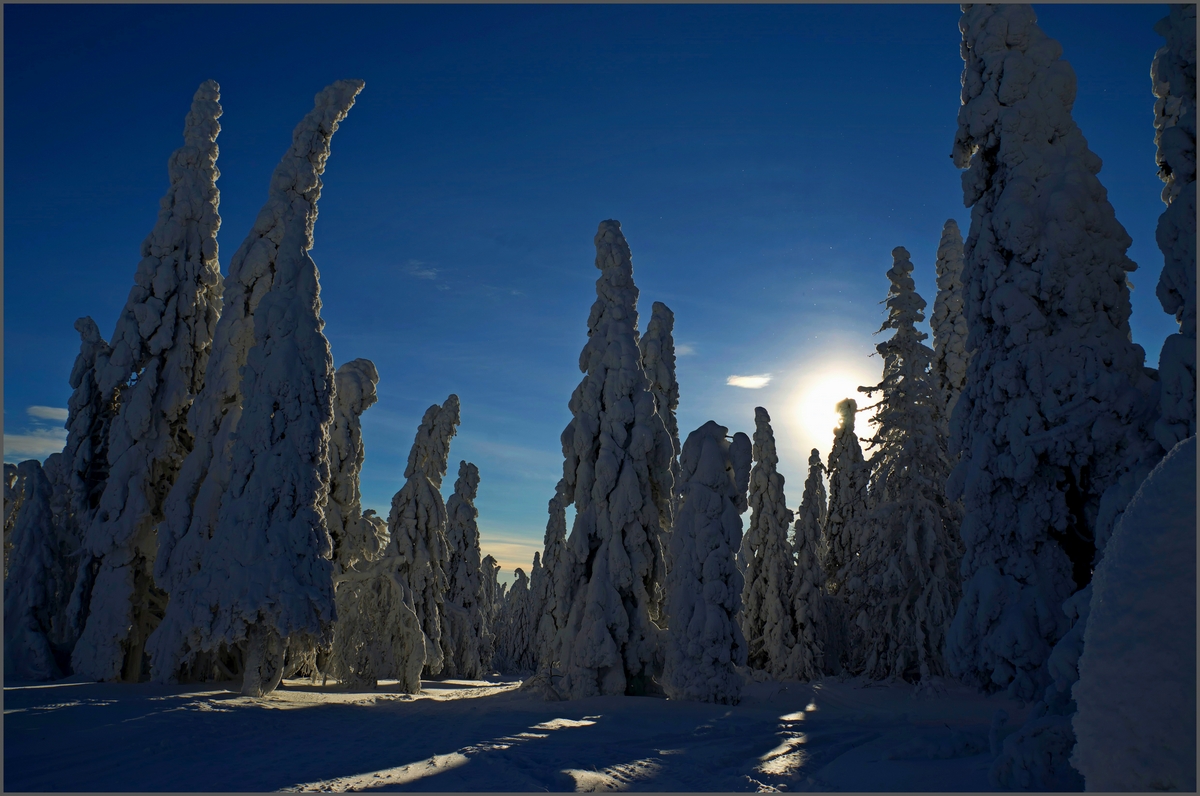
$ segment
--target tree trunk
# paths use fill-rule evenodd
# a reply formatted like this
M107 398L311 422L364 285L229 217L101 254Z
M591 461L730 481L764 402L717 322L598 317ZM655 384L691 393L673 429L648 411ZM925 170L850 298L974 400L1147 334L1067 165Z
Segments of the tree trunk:
M249 629L245 645L245 665L241 693L247 696L260 697L270 693L277 688L282 678L286 643L274 628L268 625L256 624Z

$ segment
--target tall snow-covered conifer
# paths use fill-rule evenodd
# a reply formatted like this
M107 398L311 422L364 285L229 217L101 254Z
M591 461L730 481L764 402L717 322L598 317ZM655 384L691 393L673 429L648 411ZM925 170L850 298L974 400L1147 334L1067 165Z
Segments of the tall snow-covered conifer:
M460 407L457 395L451 394L441 406L434 404L426 410L412 446L405 472L406 482L393 498L388 523L391 540L384 559L411 591L412 605L426 639L425 674L435 675L441 672L452 640L445 637L446 630L443 605L449 584L447 570L449 554L446 536L446 507L439 490L447 470L450 444L460 422Z
M754 465L750 473L748 504L751 514L750 523L741 544L746 550L746 566L740 620L747 647L747 665L777 677L787 673L789 654L795 644L792 612L790 602L794 564L792 549L787 537L794 515L786 506L783 476L777 471L778 459L769 413L762 407L755 407L755 430L752 446Z
M952 671L966 682L1032 700L1050 680L1046 664L1051 648L1070 628L1063 601L1087 584L1098 552L1118 513L1119 495L1103 501L1104 491L1135 489L1140 463L1153 461L1154 384L1144 371L1144 350L1130 341L1128 272L1137 266L1124 255L1131 240L1118 222L1097 177L1101 165L1070 115L1076 81L1058 43L1045 35L1028 5L964 5L962 104L952 157L963 173L964 203L973 208L963 275L969 333L967 382L951 421L951 449L961 457L947 485L948 498L963 500L963 597L948 635L947 654Z
M449 555L448 564L448 585L444 607L447 611L448 627L451 637L442 673L451 677L477 678L484 675L482 656L490 630L487 625L484 608L485 590L482 578L480 541L477 523L478 512L474 504L479 482L479 470L474 464L462 460L453 494L446 503L447 520L446 535Z
M205 386L189 415L197 443L171 493L180 502L194 494L197 506L190 527L191 547L179 549L182 534L160 537L161 556L154 573L173 585L165 618L149 643L155 679L171 680L200 653L215 654L223 647L243 649L243 693L258 696L277 687L289 638L298 644L327 643L333 620L332 545L324 514L330 481L328 436L333 414L334 375L329 345L322 332L317 268L310 256L321 180L332 137L363 86L362 81L346 80L334 83L315 96L314 109L296 126L291 147L273 174L269 198L245 243L234 256ZM166 526L175 531L181 516L168 497ZM184 476L203 476L203 485Z
M795 642L790 654L787 669L789 676L805 681L819 679L822 670L823 646L821 640L825 618L823 611L826 579L822 565L823 533L827 509L823 474L825 470L819 450L814 448L810 454L808 475L794 528L793 545L795 560L790 598Z
M535 668L534 645L537 618L534 614L533 600L530 591L530 579L520 567L515 572L515 580L504 600L497 640L496 662L505 672L524 673L532 672Z
M494 557L489 554L483 558L481 565L481 579L483 590L483 599L482 604L487 631L481 646L481 663L486 673L494 668L493 662L496 652L496 642L499 631L499 615L502 598L498 577L500 566Z
M170 189L161 201L158 221L143 243L134 283L111 340L111 354L96 376L101 393L119 395L118 408L109 430L107 481L85 539L88 554L99 564L84 629L77 646L76 673L98 679L137 681L142 673L144 645L165 610L166 594L154 582L151 569L157 552L156 526L163 520L163 501L192 445L186 426L188 410L202 386L220 306L222 287L217 247L219 193L216 184L220 107L218 84L207 80L196 92L184 127L184 145L173 153L169 162Z
M965 383L967 364L966 342L968 329L965 315L962 279L963 263L963 242L959 228L954 218L945 222L937 252L936 269L938 291L930 321L933 334L933 351L932 370L935 386L941 399L940 414L946 425Z
M848 397L837 404L836 409L840 417L840 424L834 431L834 438L828 460L827 471L830 483L828 509L825 526L826 558L824 565L830 591L835 594L841 591L845 570L855 553L853 540L859 518L868 510L868 471L855 429L857 402Z
M534 643L539 670L549 670L553 668L554 645L558 631L566 625L570 602L560 596L569 590L574 569L566 547L566 521L564 501L562 493L563 485L560 479L554 495L548 503L548 517L541 560L541 577L532 586L542 609L537 616L538 625Z
M664 688L669 698L735 704L740 700L741 678L734 667L746 664L746 642L738 622L743 581L735 560L742 536L741 514L747 509L746 493L752 450L750 439L740 432L727 441L727 429L710 421L688 435L681 455L681 500L674 528L670 536L672 566L668 579L667 597L670 622L666 637Z
M1165 312L1175 315L1180 331L1166 338L1160 355L1161 413L1155 427L1156 438L1167 452L1179 441L1196 433L1196 12L1195 4L1172 4L1169 13L1154 29L1168 41L1156 54L1151 67L1153 90L1156 97L1154 125L1160 176L1166 184L1161 196L1168 209L1159 218L1156 237L1165 259L1156 293Z
M372 517L364 517L361 504L360 472L365 458L360 416L377 401L378 372L370 360L360 358L344 363L335 372L335 397L333 421L330 430L330 489L325 514L333 545L334 577L358 561L373 561L381 555L386 544L386 526L380 528L381 522L372 522Z
M650 320L639 342L642 366L649 379L657 410L663 420L672 445L672 452L669 464L672 484L678 482L680 476L678 457L681 450L676 412L679 402L679 389L675 374L675 350L673 336L674 314L663 302L653 302ZM662 528L668 531L673 523L669 514L663 521ZM667 508L672 511L676 496L671 496L666 502ZM665 483L665 478L660 476L657 480Z
M854 569L861 582L851 607L862 634L858 655L864 674L873 679L899 678L924 680L947 673L942 654L946 630L958 602L957 508L945 499L944 486L949 470L941 411L943 401L929 371L933 353L923 342L928 336L914 327L924 318L925 301L916 293L909 253L901 246L893 250L893 267L886 273L891 284L886 303L890 314L879 330L894 329L895 335L875 347L885 362L881 383L859 389L869 396L880 395L874 418L877 430L871 442L875 449L870 461L872 510L863 518L864 542Z
M580 355L580 369L586 374L568 402L573 419L561 435L564 457L563 500L576 505L576 516L567 547L574 564L573 582L556 598L570 605L566 624L557 635L553 660L562 672L561 693L574 699L604 694L644 693L658 669L658 630L650 616L659 614L657 590L663 574L660 519L667 515L672 485L656 482L669 474L673 447L641 363L637 327L637 289L633 282L630 250L616 220L602 221L596 235L597 298L588 320L588 341Z

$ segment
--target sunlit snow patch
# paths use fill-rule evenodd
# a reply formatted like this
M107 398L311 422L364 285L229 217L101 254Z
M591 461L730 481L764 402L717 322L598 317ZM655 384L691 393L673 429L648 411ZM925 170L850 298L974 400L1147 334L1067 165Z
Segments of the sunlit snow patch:
M658 760L653 757L610 766L597 770L566 769L562 771L574 780L576 792L599 792L624 790L637 781L652 778L660 773L661 767Z

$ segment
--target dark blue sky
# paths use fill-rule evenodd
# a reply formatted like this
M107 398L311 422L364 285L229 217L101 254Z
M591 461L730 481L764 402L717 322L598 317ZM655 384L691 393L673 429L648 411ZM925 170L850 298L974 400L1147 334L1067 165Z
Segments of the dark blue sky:
M601 219L619 218L632 249L643 319L656 299L675 310L679 363L682 434L711 418L735 430L752 431L755 404L772 411L790 503L798 504L809 447L829 451L833 409L811 410L879 377L874 350L893 246L912 252L918 288L932 306L934 254L943 222L952 216L969 229L957 171L949 159L959 101L957 5L628 5L426 6L404 5L9 5L5 13L5 460L25 459L58 422L29 414L28 406L65 408L78 340L73 321L90 314L108 336L132 283L141 241L152 228L193 91L209 77L222 85L220 260L224 270L264 200L269 176L316 92L338 78L363 78L367 85L333 142L315 235L327 333L337 364L362 355L376 361L381 401L365 414L364 504L386 515L423 410L453 391L461 396L463 424L451 450L450 488L461 457L479 464L482 543L510 569L539 546L561 461L559 444L595 289L593 236ZM1134 335L1155 365L1162 339L1175 328L1153 295L1163 259L1154 242L1162 186L1155 173L1149 65L1162 40L1151 28L1167 11L1163 5L1038 5L1040 25L1061 44L1080 81L1074 117L1105 166L1099 176L1134 243ZM772 374L768 386L754 391L726 385L729 375Z

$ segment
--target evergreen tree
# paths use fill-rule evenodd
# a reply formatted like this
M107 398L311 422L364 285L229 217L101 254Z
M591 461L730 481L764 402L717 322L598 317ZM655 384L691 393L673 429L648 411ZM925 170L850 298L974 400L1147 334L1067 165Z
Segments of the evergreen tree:
M377 402L378 371L369 359L355 359L340 366L335 373L335 398L333 422L330 429L330 489L325 514L333 546L333 564L335 577L359 561L374 561L381 555L387 542L386 525L373 516L364 516L361 505L360 473L365 457L360 415Z
M478 512L474 504L479 482L479 470L474 464L462 461L453 493L446 505L447 519L446 533L449 555L448 568L448 588L444 606L447 611L450 642L443 672L448 677L478 678L485 674L482 659L482 651L490 631L486 622L484 605L485 591L483 580L479 532L476 520Z
M846 577L846 569L855 555L854 538L857 521L868 509L868 471L855 429L855 417L858 402L848 397L835 406L841 420L834 432L834 438L828 460L827 470L830 484L828 510L825 526L826 552L824 568L828 581L827 587L832 594L839 593Z
M930 323L933 333L933 349L932 372L935 387L940 397L940 414L946 425L965 383L967 363L966 343L968 330L965 316L962 280L963 260L963 242L956 220L950 219L945 222L937 252L936 269L938 290Z
M806 681L818 679L822 670L823 648L822 638L824 621L825 576L822 565L824 541L823 528L827 514L826 495L823 478L824 469L819 450L813 448L810 455L808 475L794 529L793 544L795 555L795 567L792 577L791 600L795 643L789 656L788 671L790 676Z
M650 321L639 343L642 366L649 380L657 411L663 420L672 445L672 454L670 458L670 483L677 484L680 477L678 457L681 450L676 412L679 402L679 389L675 374L675 350L673 336L674 314L663 302L653 302ZM662 529L669 530L672 526L672 518L669 512L662 520ZM674 509L675 496L669 496L664 504L671 513ZM667 483L666 476L659 474L656 483Z

